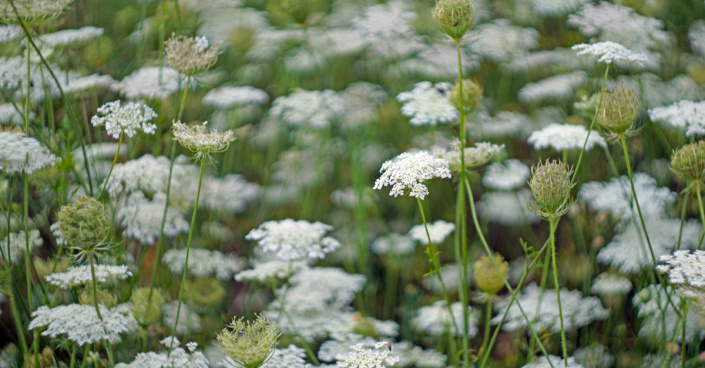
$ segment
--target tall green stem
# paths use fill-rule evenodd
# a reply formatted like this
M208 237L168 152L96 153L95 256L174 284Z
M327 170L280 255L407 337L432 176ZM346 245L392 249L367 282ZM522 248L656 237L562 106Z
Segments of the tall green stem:
M699 182L697 185L696 191L701 219L702 224L704 232L705 232L705 212L703 208L703 205L701 193L701 185ZM699 242L697 249L700 250L703 242Z
M97 283L95 273L95 269L93 256L91 253L90 257L89 255L91 272L92 280L91 278L92 284L93 302L98 318L103 322L103 318L100 311L98 303L97 292Z
M595 113L592 120L590 125L582 148L575 168L573 177L570 184L574 183L581 165L582 161L589 138L590 134L593 130L596 119L599 106L601 106L603 93L605 89L607 77L609 72L609 66L607 66L605 72L602 83L601 91L599 97L598 103L595 107Z
M554 285L556 292L559 314L560 320L561 336L562 346L564 358L564 362L566 367L568 366L568 360L567 347L565 333L561 299L560 298L560 285L558 279L558 275L556 257L555 233L556 229L556 224L553 218L550 221L550 227L551 251L552 265L553 269Z
M120 133L117 151L114 157L111 167L99 194L97 198L100 199L105 190L117 161L117 160L119 156L123 138L124 130L123 128Z

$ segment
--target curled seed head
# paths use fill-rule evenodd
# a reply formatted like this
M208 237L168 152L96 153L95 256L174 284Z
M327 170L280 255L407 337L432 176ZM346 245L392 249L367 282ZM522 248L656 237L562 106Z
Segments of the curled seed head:
M544 163L540 163L532 168L532 176L528 183L531 189L536 202L543 212L550 214L557 214L563 210L568 199L573 185L571 184L570 171L566 164L557 160L549 160Z
M639 111L639 102L637 98L630 89L621 84L618 88L612 91L604 91L598 99L599 103L597 110L597 122L606 130L616 135L622 135L630 129L635 121Z
M477 260L474 264L474 270L475 282L479 289L489 295L494 295L502 289L504 285L503 281L507 276L509 268L508 264L500 254L496 253L492 256L497 264L499 269L495 268L491 258L486 255Z
M680 177L684 180L690 182L703 180L705 177L705 141L698 142L686 145L674 151L671 158L671 169Z
M249 321L245 322L242 318L238 319L234 318L231 324L221 331L217 338L224 352L242 368L260 368L274 354L280 333L275 324L268 321L260 315L255 321Z
M104 210L103 204L91 197L85 196L81 196L73 202L64 206L60 210L58 216L59 228L65 241L72 247L88 252L95 250L107 237L110 229L110 225L108 217Z
M433 11L433 17L436 23L442 31L455 40L460 40L463 36L471 27L474 21L476 14L476 9L473 0L437 0L436 5Z

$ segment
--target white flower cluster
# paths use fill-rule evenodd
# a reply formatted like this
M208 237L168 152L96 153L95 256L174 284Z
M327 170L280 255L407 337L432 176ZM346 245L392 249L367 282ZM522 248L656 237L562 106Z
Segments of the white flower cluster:
M565 361L562 357L550 355L549 357L543 356L534 361L521 367L524 368L547 368L551 367L556 368L583 368L583 365L577 363L574 357L568 357L568 364L566 367Z
M642 67L648 62L648 57L642 53L637 53L632 51L620 44L610 41L605 41L592 44L579 44L572 46L572 49L576 51L578 55L589 55L598 57L598 62L602 62L606 64L619 63L632 63Z
M615 361L615 357L611 355L607 346L599 344L594 344L592 345L578 348L573 354L576 362L580 363L585 368L597 368L612 367Z
M577 56L573 50L561 48L557 48L550 50L543 50L534 52L515 58L509 63L504 66L514 73L524 73L535 72L552 71L558 68L561 70L571 70L588 69L594 65L594 61L581 57Z
M573 12L589 1L590 0L531 0L530 2L533 6L533 11L542 16L556 18L564 16Z
M627 278L618 274L614 274L605 272L599 275L593 280L591 288L591 293L602 297L621 295L625 295L632 290L632 282Z
M182 335L193 333L200 332L202 328L201 318L189 308L187 303L182 303L178 318L178 322L176 332L177 334ZM164 326L171 328L175 325L177 315L178 301L174 300L173 302L167 303L162 306L162 318Z
M669 341L673 341L674 334L678 332L677 341L681 340L680 332L674 327L679 325L681 319L671 303L677 307L679 306L682 300L680 296L674 293L670 286L665 289L659 284L652 284L636 293L632 299L632 303L638 311L638 316L641 320L638 335L641 338L656 343L665 338ZM695 338L699 342L704 325L700 322L701 317L696 313L688 313L686 317L685 326L685 338L686 342L690 341ZM670 303L666 294L670 293Z
M413 239L409 236L396 233L392 233L387 235L379 237L372 242L371 248L374 253L380 255L390 254L399 255L408 255L414 252L415 246Z
M318 222L312 223L302 220L285 219L278 221L268 221L263 223L257 228L250 231L245 239L256 241L263 252L275 254L281 260L323 259L327 253L333 252L341 246L339 241L325 234L333 229L332 226Z
M516 192L508 192L504 191L484 193L477 205L478 210L482 216L488 218L491 222L510 227L538 223L541 219L531 212L528 208L526 204L534 198L531 192L528 188L524 188Z
M43 147L37 139L29 137L19 130L0 130L0 146L4 148L0 154L0 167L6 174L17 173L25 173L30 174L47 166L53 166L60 159Z
M307 266L304 261L292 261L270 260L272 261L260 262L256 262L252 269L241 271L235 275L235 280L240 282L245 281L259 281L261 284L271 280L283 280Z
M619 178L614 178L606 182L591 182L583 184L581 188L579 198L591 208L596 211L605 211L618 218L629 219L632 214L636 214L636 209L633 200L629 179L626 175ZM677 200L677 194L666 187L661 188L657 187L656 180L644 173L635 173L633 177L634 185L641 208L642 214L646 217L653 217L658 218L663 217L666 212Z
M214 276L222 280L227 280L244 267L244 261L236 256L230 255L226 255L217 250L210 250L199 248L194 248L189 251L188 266L188 271L190 276L205 277ZM183 272L186 259L186 249L170 249L162 255L162 260L173 274L180 274Z
M412 239L426 245L429 245L429 235L433 244L441 244L446 238L449 235L455 230L455 224L441 220L437 220L435 223L427 224L428 230L428 236L427 235L425 226L423 224L412 227L408 234Z
M649 116L652 121L661 123L668 126L680 129L685 129L686 136L699 135L705 135L705 101L697 102L683 100L674 103L668 106L658 107L652 108L648 110Z
M156 130L157 125L149 122L158 116L149 106L132 102L122 106L119 100L107 103L97 109L97 113L105 116L93 116L91 122L93 126L98 126L105 125L107 133L117 140L123 132L129 137L133 137L138 131L142 131L146 134L154 134Z
M688 32L688 36L690 43L691 49L692 49L702 56L705 56L705 20L697 20L691 24Z
M227 149L231 142L235 140L234 134L232 130L228 130L220 133L216 130L207 131L207 120L202 124L189 126L180 122L174 122L172 127L174 138L183 146L194 152L198 152L197 159L205 155L216 152L221 152Z
M126 77L121 81L111 86L111 89L126 98L132 100L144 99L157 100L166 99L180 89L185 87L185 82L186 78L175 70L169 67L153 67L142 67ZM196 87L195 79L192 78L190 87Z
M415 126L428 125L436 125L444 123L451 123L455 121L460 117L459 113L447 96L452 86L445 82L438 83L434 85L430 82L425 81L416 84L414 88L410 91L401 93L397 96L397 100L403 103L401 111L404 116L411 117L410 123Z
M434 368L442 368L446 367L446 356L435 350L425 350L406 341L402 342L389 344L389 346L394 355L399 357L399 361L394 366L401 368L407 367ZM363 344L363 348L373 349L377 342L371 338L352 333L340 334L335 333L331 335L332 340L328 340L322 344L318 351L318 359L324 362L331 362L335 360L336 356L349 354L353 352L353 347L359 344Z
M366 280L364 276L355 274L349 274L338 268L317 267L313 268L304 268L292 276L289 281L291 286L287 291L287 309L291 310L295 310L301 306L305 306L304 309L317 308L323 309L327 308L329 304L338 305L347 305L351 303L356 293L363 289Z
M52 308L42 306L32 313L32 320L28 328L32 330L39 328L46 328L40 335L55 338L63 335L69 340L80 346L91 343L95 343L107 340L112 343L116 343L120 341L119 333L129 332L131 325L136 327L137 323L129 312L129 308L125 309L119 306L111 310L99 304L99 306L103 320L99 319L94 306L90 305L71 304Z
M351 347L353 351L345 355L338 355L336 358L338 368L373 368L392 367L399 362L399 358L392 355L392 351L386 347L388 347L389 343L385 341L375 343L375 344L373 349L367 348L362 343Z
M477 29L479 34L469 46L472 53L482 56L485 59L490 60L496 63L509 62L515 57L520 56L538 47L539 32L532 28L525 28L512 25L510 21L506 19L496 19L494 21L480 25Z
M461 147L463 146L459 140L455 139L448 150L436 147L432 147L433 155L448 161L451 170L458 173L462 168L463 160L465 165L465 169L474 169L487 163L504 150L505 144L498 145L487 142L480 142L475 144L475 147L464 147L462 153L463 157L461 157Z
M19 24L15 10L16 9L23 22L33 25L33 21L41 21L45 19L51 19L57 17L72 0L15 0L11 2L7 1L0 2L0 19L7 23L14 24ZM14 4L14 9L11 4Z
M418 51L423 45L414 30L412 23L418 16L408 2L398 0L370 6L365 10L364 16L355 17L351 21L354 30L363 35L373 53L386 59L405 58Z
M236 214L244 212L248 204L260 198L262 192L261 188L258 184L247 182L242 175L235 174L231 174L222 178L208 177L203 178L201 197L199 204L205 208L214 211L226 211L230 213ZM197 182L194 179L193 183L194 187L192 193L196 191Z
M24 231L20 231L16 233L10 233L0 241L0 247L3 252L3 261L7 261L8 256L10 264L15 264L22 259L26 252L26 244L27 240ZM28 238L29 244L29 251L31 252L35 249L43 245L43 241L38 230L30 230Z
M484 111L478 111L467 125L466 129L470 137L476 140L494 138L494 139L511 138L517 136L524 136L529 134L532 130L529 119L523 114L509 111L500 111L495 116L491 116Z
M250 105L265 105L269 100L269 95L264 91L250 86L238 87L225 86L210 90L202 99L203 104L218 109L230 109L236 107Z
M0 25L0 43L5 43L20 37L24 33L21 27L13 25Z
M287 96L278 97L273 103L269 113L271 117L281 120L291 126L309 126L315 128L326 128L330 126L332 122L342 116L345 111L345 104L341 97L336 92L331 90L315 91L310 91L298 89L291 94Z
M538 285L532 283L523 289L517 299L530 319L535 330L547 329L554 333L561 333L560 317L555 289L547 289L542 293ZM605 320L609 315L609 311L603 307L599 299L595 297L582 298L582 292L575 290L561 289L560 293L564 327L565 331L572 331L598 320ZM514 331L528 327L526 321L515 301L510 308L502 328L506 331ZM507 309L511 299L507 298L498 300L495 305L495 310L499 313L492 320L492 324L498 324ZM532 318L531 313L536 313Z
M521 88L518 93L518 98L521 103L530 104L540 103L546 101L560 101L569 99L573 96L576 89L585 84L588 80L587 73L580 71L575 71L568 74L559 74L539 81L534 83L530 83Z
M452 319L445 300L439 300L429 306L422 307L418 310L417 315L412 321L418 330L433 336L443 336L447 331L456 336L462 336L464 328L463 306L461 302L455 302L451 304ZM478 322L471 306L468 306L469 318L469 328L468 335L471 339L478 333L479 329L477 325Z
M65 272L55 273L45 276L46 281L53 285L66 289L70 287L89 284L93 280L90 266L84 265L85 266L71 267ZM116 266L110 265L95 265L95 278L96 282L103 283L115 280L123 280L132 275L127 266L123 265Z
M542 129L532 133L527 140L529 144L533 145L534 149L539 150L548 148L552 148L559 152L570 150L581 150L587 137L588 139L585 147L586 151L590 150L596 146L606 147L606 141L595 131L591 132L588 138L588 131L584 126L580 125L557 124L553 123Z
M100 88L108 88L116 83L112 77L108 75L93 74L91 75L74 79L70 79L68 84L62 86L64 93L71 95L79 95L86 92L96 90Z
M155 157L150 154L146 154L136 159L130 160L120 164L116 164L112 174L106 186L106 191L110 194L111 198L115 199L123 194L129 196L133 191L141 190L154 193L159 191L166 192L166 183L168 179L170 162L168 157L165 156ZM178 190L179 184L178 178L185 177L186 173L182 166L175 163L172 175L172 191Z
M209 368L209 361L203 353L196 351L197 343L191 342L186 344L188 351L182 349L177 339L173 344L173 349L169 352L153 352L139 353L131 363L118 363L114 368L162 368L167 367L190 368ZM171 347L171 338L166 338L160 342L166 347Z
M423 200L429 192L428 188L423 183L436 177L441 178L451 178L448 160L437 158L425 151L419 151L417 152L405 152L393 159L385 162L380 169L382 176L376 180L373 189L379 190L387 186L393 186L389 194L395 197L408 194L413 197Z
M102 36L104 32L103 28L100 28L91 26L87 26L79 29L68 29L59 31L52 33L44 34L39 37L39 41L43 44L52 47L71 46L80 43L84 43L93 40Z
M693 300L701 313L705 310L705 251L697 250L693 252L683 250L679 250L670 255L661 256L659 260L661 264L656 269L661 273L667 275L670 283L675 287L678 294L686 298Z
M507 191L514 190L523 186L530 176L530 171L529 167L520 161L515 159L510 159L502 163L495 163L488 166L482 179L483 186L496 190Z
M159 237L161 229L164 209L166 205L166 195L160 191L154 194L152 201L148 200L142 192L135 191L128 198L125 204L119 207L116 214L116 219L121 226L125 228L123 232L123 236L133 238L145 245L152 245ZM171 207L168 207L163 231L165 236L170 237L175 237L182 233L188 232L190 225L181 212Z

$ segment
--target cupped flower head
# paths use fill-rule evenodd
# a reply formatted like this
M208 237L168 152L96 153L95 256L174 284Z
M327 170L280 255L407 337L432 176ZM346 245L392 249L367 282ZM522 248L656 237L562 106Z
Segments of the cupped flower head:
M165 47L164 51L166 60L169 65L176 70L182 73L190 76L209 69L217 62L219 48L221 43L217 43L209 47L208 42L205 36L192 38L194 37L177 36L173 34L171 38L165 42Z
M471 0L437 0L436 5L433 11L433 17L436 23L442 31L455 40L460 40L463 36L471 27L475 19L476 13L475 3Z
M499 145L486 142L477 143L474 147L467 147L463 148L463 157L461 157L461 151L462 143L458 140L454 140L452 147L448 150L435 150L433 154L448 161L450 169L454 172L460 172L463 167L463 162L466 170L472 170L480 167L486 164L503 151L506 146L503 144Z
M309 259L323 259L326 254L338 249L341 245L339 241L326 235L334 227L318 222L312 223L302 220L285 219L280 221L268 221L263 223L257 228L249 232L245 239L257 241L262 251L276 255L281 260L291 261Z
M72 0L6 0L0 2L0 18L4 23L20 25L20 19L26 26L35 26L52 20L59 16L63 10ZM17 12L13 7L13 2Z
M408 195L422 199L430 192L424 183L436 177L441 178L450 178L451 174L448 161L446 159L438 158L425 151L418 151L416 152L405 152L393 159L385 162L382 166L380 171L382 176L376 180L373 189L379 190L387 186L392 186L390 193L391 196Z
M698 142L689 144L679 148L673 152L671 159L671 169L682 179L690 183L702 181L705 177L705 141L700 141Z
M222 152L228 149L231 142L235 140L234 133L230 130L223 132L219 132L216 130L207 131L207 121L202 124L189 126L180 122L174 122L173 127L173 134L176 140L183 146L196 153L196 159L200 160L208 156L212 153Z
M528 183L533 193L536 204L529 204L529 209L538 216L545 218L555 218L561 216L567 212L570 207L570 192L573 186L571 182L571 172L566 164L558 160L550 161L544 163L540 163L532 168L532 176Z
M633 124L638 114L640 105L638 99L630 89L621 84L618 88L612 91L603 91L597 100L601 101L597 107L596 116L597 122L606 130L616 136L622 136L633 131Z
M41 169L48 166L52 166L60 160L47 149L41 145L37 139L25 135L19 127L15 128L0 128L0 147L4 147L0 155L0 167L6 174L17 173L25 173L30 174Z
M632 63L637 65L643 67L648 60L647 56L641 53L636 53L618 43L610 41L605 41L592 44L579 44L572 46L572 49L576 51L578 55L591 55L599 58L597 62L602 62L608 64L612 64L616 62L627 63Z
M110 228L110 221L104 209L103 204L91 197L85 196L80 196L73 202L62 207L58 214L58 221L63 240L71 247L78 250L83 253L88 254L100 249L108 235Z
M258 368L264 365L274 354L280 333L275 324L268 321L260 315L254 322L250 321L245 322L242 317L241 319L234 318L231 324L221 331L217 338L224 352L241 368Z
M100 126L105 125L107 133L117 140L122 133L132 138L138 131L142 131L147 134L154 134L157 128L156 124L150 123L151 120L157 117L157 114L148 106L142 104L131 102L123 106L119 100L107 103L98 109L97 113L105 116L93 116L91 121L93 126Z

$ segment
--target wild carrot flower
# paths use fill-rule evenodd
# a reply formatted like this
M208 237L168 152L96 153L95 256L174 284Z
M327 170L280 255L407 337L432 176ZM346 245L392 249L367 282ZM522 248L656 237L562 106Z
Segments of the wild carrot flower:
M674 151L671 158L671 169L681 178L689 184L696 183L701 183L705 177L705 141L699 141L699 142L688 144Z
M663 274L666 274L671 285L675 287L678 294L693 301L701 314L705 312L705 251L698 250L693 252L686 250L679 250L670 255L662 255L659 260L660 264L656 270Z
M619 136L628 135L634 131L633 125L639 112L639 101L632 91L624 85L621 85L613 91L602 91L599 100L602 103L597 107L596 116L597 122L606 130L615 136Z
M234 140L234 133L230 130L223 132L219 132L215 130L207 131L207 121L202 124L189 126L180 122L174 122L173 127L173 134L176 140L183 146L196 153L196 159L200 160L210 156L211 153L224 152Z
M60 160L47 149L41 145L37 139L25 135L20 128L0 128L0 146L4 148L0 154L0 167L6 173L25 173L30 174L47 166L52 166Z
M72 0L6 0L0 2L0 18L3 22L11 24L19 24L18 15L24 24L31 27L51 20L59 16L63 10ZM13 3L17 10L17 14L14 10L11 3Z
M403 115L411 118L410 123L415 126L428 125L433 126L444 123L451 123L457 120L460 115L452 102L448 99L447 95L451 90L451 85L447 83L438 83L434 85L430 82L420 82L410 91L400 93L397 97L398 101L404 103L401 109Z
M157 128L156 124L148 123L158 116L149 106L132 102L122 106L120 100L106 103L106 104L97 109L97 113L105 116L93 116L91 121L93 126L100 126L105 125L107 133L117 140L123 133L132 138L138 131L142 131L147 134L154 134Z
M173 33L171 38L165 42L165 46L164 50L166 62L174 69L188 76L191 76L200 72L207 70L217 62L219 48L222 43L217 43L209 47L208 42L205 36L195 37L175 36Z
M593 44L579 44L572 46L572 49L576 51L578 55L591 55L597 57L599 57L598 62L602 62L607 64L611 64L616 62L633 63L639 66L643 67L646 62L648 62L648 58L643 53L635 53L622 45L611 41L606 41Z
M241 368L259 368L270 359L275 352L280 333L275 324L268 321L262 316L258 316L254 322L250 321L245 322L242 317L241 319L234 318L231 324L221 331L217 338L225 353Z
M89 285L92 281L91 270L89 266L80 266L78 267L70 267L66 272L54 273L45 277L46 281L53 285L66 289L79 285ZM132 275L127 266L97 265L95 268L95 276L96 282L104 283L114 280L123 280Z
M581 125L558 124L553 123L540 130L533 132L526 141L537 150L549 148L552 148L559 152L570 150L581 150L587 137L588 140L585 146L586 152L597 146L606 147L606 142L602 137L596 134L590 134L588 138L588 132L586 128Z
M566 164L559 161L547 161L532 168L532 178L528 181L537 204L529 204L530 210L538 216L546 219L559 217L566 213L572 204L570 198L570 192L573 186L571 182L570 172Z
M263 252L275 255L282 260L323 259L326 254L338 249L341 245L339 241L325 234L334 228L329 225L318 222L313 223L302 220L285 219L280 221L268 221L263 223L257 228L249 232L245 239L256 241Z
M382 176L376 180L373 189L379 190L387 186L391 186L390 195L395 197L401 195L407 195L421 199L424 199L429 192L428 188L423 183L436 177L441 178L451 178L448 160L437 158L425 151L419 151L417 152L406 152L401 154L395 158L384 163L380 170Z
M476 10L474 2L470 0L437 0L433 13L433 17L436 23L442 31L455 40L460 40L473 24L476 14Z
M338 368L375 368L392 367L400 361L399 357L393 356L391 351L388 347L389 343L385 341L375 343L374 349L367 348L362 344L358 344L350 348L354 351L345 355L338 355L336 358Z

